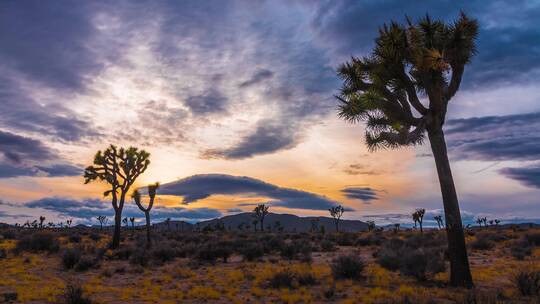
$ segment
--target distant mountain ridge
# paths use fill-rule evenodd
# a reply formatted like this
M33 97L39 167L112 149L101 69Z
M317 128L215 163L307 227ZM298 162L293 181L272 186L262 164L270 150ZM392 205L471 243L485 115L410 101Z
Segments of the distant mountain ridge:
M265 230L269 229L273 231L282 227L283 231L294 232L306 232L311 231L313 226L320 230L322 226L326 232L333 232L336 230L333 218L327 217L304 217L288 214L282 214L270 213L265 217L264 224ZM191 224L183 221L176 221L172 220L154 224L153 226L158 229L165 229L187 231L195 229L203 229L208 226L213 227L223 224L225 230L254 230L253 224L254 218L253 213L249 212L225 216L220 218L204 221L195 224ZM349 220L341 219L339 223L339 230L345 232L355 232L367 230L367 223L357 220ZM257 224L257 230L260 230L260 224Z

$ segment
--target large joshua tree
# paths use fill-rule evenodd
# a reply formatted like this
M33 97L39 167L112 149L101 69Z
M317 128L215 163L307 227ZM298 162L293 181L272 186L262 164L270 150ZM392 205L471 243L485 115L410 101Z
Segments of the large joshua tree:
M256 220L260 223L261 230L259 231L263 232L264 230L264 220L266 216L269 212L269 206L268 206L264 204L260 204L254 208L254 216ZM254 224L256 228L256 223L254 223Z
M405 25L394 22L381 28L371 55L363 58L354 58L340 66L338 73L343 80L343 86L340 93L337 97L340 101L339 116L350 122L366 121L366 143L371 150L417 145L422 143L426 132L428 137L435 160L444 206L451 270L451 284L458 286L473 287L467 254L457 195L448 158L443 128L449 102L459 89L464 69L475 53L475 44L478 31L478 22L462 13L459 19L450 24L431 19L428 15L414 24L409 18Z
M135 190L132 195L132 197L139 209L145 213L146 223L146 232L147 242L146 244L147 248L150 248L152 244L151 239L151 229L150 212L153 206L156 194L156 191L159 187L159 182L148 186L148 191L149 201L146 207L143 206L141 200L141 195L139 191Z
M97 152L94 159L94 165L87 167L84 172L85 184L95 180L100 180L109 184L111 188L103 193L105 197L112 196L112 205L115 212L115 222L113 238L111 248L118 248L120 241L120 234L122 218L122 212L126 196L129 190L139 175L145 171L150 163L148 152L132 147L127 149L121 148L111 145L106 150Z

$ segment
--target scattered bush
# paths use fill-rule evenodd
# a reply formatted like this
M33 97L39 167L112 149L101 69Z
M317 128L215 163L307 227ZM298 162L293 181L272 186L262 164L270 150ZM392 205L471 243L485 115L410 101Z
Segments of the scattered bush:
M512 255L512 256L518 260L523 260L527 257L532 255L532 248L528 243L522 242L516 242L510 246L510 251Z
M85 296L83 291L81 287L77 285L73 285L69 284L66 288L63 295L63 299L65 304L91 304L92 302L90 299Z
M477 236L477 239L471 243L471 248L475 250L489 250L494 248L495 244L491 241L485 238L478 238Z
M129 262L134 265L138 265L143 267L147 266L150 259L149 255L147 251L144 247L140 247L135 250L134 250L129 259Z
M540 233L527 233L524 237L525 241L532 246L540 246Z
M11 229L7 229L2 232L2 235L5 240L6 239L11 239L9 240L17 239L18 235L18 234L15 230Z
M101 235L98 233L92 232L94 233L90 233L89 236L90 239L96 242L100 240L101 239Z
M232 253L231 248L227 244L221 243L222 244L205 243L199 250L196 255L197 260L204 262L208 262L213 263L219 258L221 258L225 264Z
M68 239L70 241L68 242L75 243L80 243L81 241L81 236L78 234L71 234Z
M361 272L364 270L365 264L359 256L353 255L342 255L333 260L331 265L332 273L335 279L352 279L359 280L362 276Z
M297 281L299 286L310 286L315 285L317 284L317 280L315 276L310 272L305 272L307 273L298 273L296 276Z
M270 287L278 289L281 288L293 288L294 274L289 270L284 270L276 273L272 276L270 278L268 282Z
M96 259L92 258L93 257L87 255L83 255L75 266L75 270L78 271L85 271L91 268L94 268L97 264L97 263Z
M289 243L288 243L281 247L280 254L283 258L290 260L295 259L300 259L304 261L311 261L311 257L312 249L310 242L306 240L295 240Z
M81 251L77 248L68 248L63 252L62 257L62 262L63 266L67 269L72 269L78 263L81 258Z
M337 249L334 242L326 239L324 240L322 240L320 244L321 251L326 252L331 252L336 250Z
M45 251L50 253L59 251L59 243L56 237L54 237L51 233L43 231L32 233L21 238L18 242L15 248L15 252L28 251L32 252Z
M515 282L516 286L522 295L527 296L540 296L540 271L536 270L537 271L523 270L518 273L515 277Z
M263 248L259 245L255 243L250 243L245 245L245 247L241 249L241 253L245 260L252 261L259 258L263 256L264 254Z
M161 262L167 262L172 260L177 257L176 256L176 250L172 247L169 245L163 244L158 247L154 248L151 252L152 257L158 261Z

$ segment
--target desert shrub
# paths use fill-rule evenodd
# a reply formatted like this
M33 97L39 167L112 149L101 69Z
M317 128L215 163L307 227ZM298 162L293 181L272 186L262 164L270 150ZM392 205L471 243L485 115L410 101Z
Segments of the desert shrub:
M134 250L129 259L130 264L142 266L142 267L146 267L147 266L150 259L148 252L144 247L138 247L138 248Z
M4 259L7 258L7 253L6 249L2 248L0 250L0 259Z
M90 299L85 296L83 291L81 287L77 285L73 285L71 284L66 287L66 288L63 295L63 303L68 304L91 304L92 302Z
M477 236L476 240L471 243L471 248L475 250L489 250L494 248L495 244L491 241L485 238L478 238Z
M189 256L193 256L197 251L198 250L198 246L194 244L188 243L189 244L185 244L177 248L177 257L184 258Z
M59 243L56 237L54 237L50 232L41 231L26 235L19 240L15 248L16 252L26 251L35 252L39 251L56 252L59 250Z
M309 272L304 272L306 273L300 273L296 274L296 279L298 283L298 285L303 286L310 286L315 285L317 284L317 280L313 273Z
M299 240L295 240L282 246L280 250L280 255L284 258L289 260L296 259L300 259L304 261L311 261L311 257L312 249L310 241L303 239Z
M532 248L529 244L529 243L521 241L522 242L514 242L510 247L510 251L512 256L518 260L524 260L527 256L531 256L532 254Z
M343 255L338 257L333 260L331 266L333 277L336 279L352 279L359 280L362 276L362 272L365 266L365 264L359 256L355 255Z
M64 251L62 255L62 262L63 266L67 269L71 269L80 261L81 257L81 251L77 248L69 248L65 250Z
M540 246L540 233L536 232L538 233L529 233L525 234L524 238L526 242L532 246Z
M380 245L385 238L385 237L377 233L371 233L368 235L357 238L354 245L357 246L365 246Z
M421 248L404 252L400 262L400 271L401 273L415 277L418 281L423 281L427 279L429 275L433 275L445 270L444 258L442 252L435 249L428 249Z
M6 239L11 239L9 240L17 239L18 235L18 233L13 229L7 229L2 232L2 235L5 240Z
M92 257L88 255L83 255L75 266L75 270L80 272L85 271L91 268L94 268L97 264L97 260Z
M402 274L412 276L421 281L427 279L428 277L445 270L444 255L443 247L436 246L432 247L426 247L418 246L418 239L412 239L402 240L397 238L393 238L383 244L380 250L376 253L377 263L389 270L394 271L399 270ZM438 242L428 242L428 244L438 244Z
M514 279L517 288L522 295L527 296L540 296L540 271L523 270L518 272Z
M337 249L334 242L330 240L325 239L321 241L320 246L321 251L326 252L331 252L336 250Z
M81 236L78 234L71 234L68 239L70 241L68 242L75 243L80 243L81 239Z
M218 258L222 258L223 262L227 262L228 259L232 253L231 247L226 243L222 242L217 244L211 243L206 243L200 248L196 254L197 261L214 263Z
M101 239L101 235L98 233L93 232L89 234L89 238L92 240L96 242L100 240Z
M491 232L481 232L476 235L476 239L483 239L487 240L491 242L500 242L511 239L510 238L510 237L504 233L500 232L495 233Z
M176 250L168 244L161 244L160 246L152 249L151 254L154 259L160 262L167 262L172 260L177 257L176 256Z
M277 272L269 278L268 283L270 287L278 289L281 288L292 288L295 286L293 285L294 279L294 273L287 269L285 270L279 271Z
M252 261L261 257L265 254L264 253L263 247L258 244L254 243L248 243L242 248L240 253L244 258L245 259L249 261Z
M130 257L134 251L134 249L130 246L122 246L114 251L111 257L113 258L111 259L124 260L129 260Z
M285 246L285 242L282 237L276 236L272 236L264 240L264 251L267 253L275 252L276 251L280 251L283 246Z
M339 246L353 246L356 240L356 236L354 233L350 233L342 232L343 233L338 233L336 236L336 241Z

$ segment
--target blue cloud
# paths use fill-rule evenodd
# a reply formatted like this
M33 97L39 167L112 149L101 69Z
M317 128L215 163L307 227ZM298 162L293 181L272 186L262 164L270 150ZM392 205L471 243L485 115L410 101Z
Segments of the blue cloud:
M377 200L379 197L377 192L380 192L377 190L373 189L369 187L348 187L341 190L341 192L345 194L346 197L352 199L356 199L364 201L365 203L369 203L374 200Z
M536 165L536 166L521 167L515 168L504 168L499 171L500 173L509 178L516 180L526 186L535 188L540 189L540 166Z
M192 203L209 197L213 195L235 195L258 196L264 197L272 199L271 205L289 208L316 210L325 210L338 204L339 203L320 195L304 191L288 188L284 188L273 185L254 178L234 176L222 174L202 174L188 177L177 181L164 184L160 187L159 194L183 196L183 204Z

